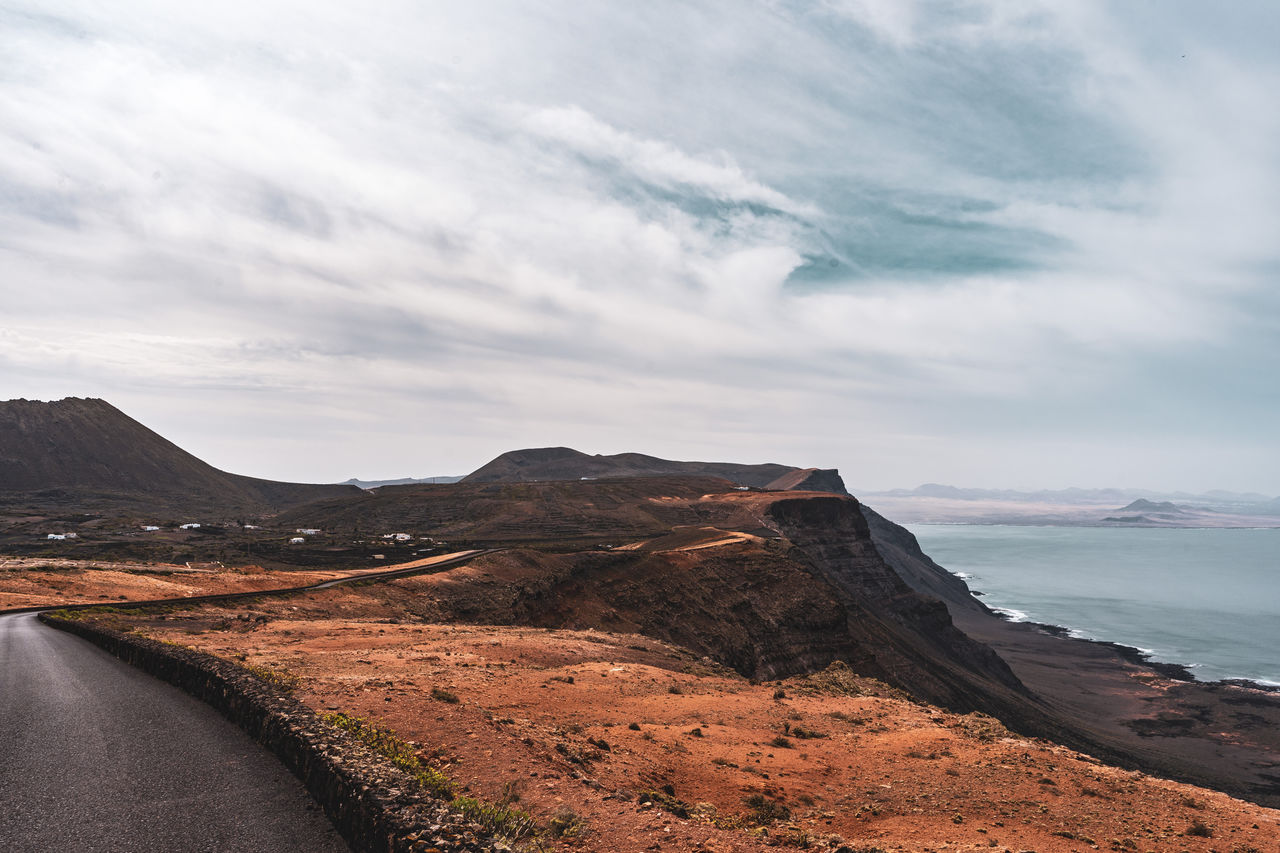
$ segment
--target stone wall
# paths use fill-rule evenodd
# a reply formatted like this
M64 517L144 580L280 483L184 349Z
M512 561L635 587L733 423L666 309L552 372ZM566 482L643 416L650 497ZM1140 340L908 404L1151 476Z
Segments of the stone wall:
M198 651L79 622L44 614L39 617L46 625L78 635L124 661L179 688L214 707L278 757L300 779L356 853L422 853L426 851L498 851L510 848L485 836L482 829L449 809L447 804L423 792L412 777L394 767L346 733L323 721L316 713L283 690L234 663Z

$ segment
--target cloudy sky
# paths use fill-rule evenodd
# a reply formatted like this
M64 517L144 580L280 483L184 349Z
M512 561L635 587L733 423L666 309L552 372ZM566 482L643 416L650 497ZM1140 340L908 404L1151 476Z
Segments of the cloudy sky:
M1120 486L1280 492L1280 56L1275 3L818 0L647 2L223 2L0 0L0 399L100 396L220 468L279 479L325 480L462 473L513 447L567 445L591 451L839 467L856 489L908 486L927 481L994 487Z

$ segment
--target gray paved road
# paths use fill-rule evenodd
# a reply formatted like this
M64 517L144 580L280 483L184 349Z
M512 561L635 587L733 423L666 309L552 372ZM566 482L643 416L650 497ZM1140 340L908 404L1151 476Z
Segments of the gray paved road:
M121 662L77 637L45 627L26 614L0 617L0 851L16 853L350 853L345 844L296 779L276 759L212 709L180 691Z

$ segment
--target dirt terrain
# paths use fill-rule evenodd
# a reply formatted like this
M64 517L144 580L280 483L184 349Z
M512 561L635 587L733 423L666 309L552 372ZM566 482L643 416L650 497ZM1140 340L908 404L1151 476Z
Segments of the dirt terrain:
M174 564L110 563L58 559L0 557L0 609L167 598L274 589L308 585L356 573L350 570L306 571L270 571L255 566L226 568L218 564L178 565Z
M1094 850L1243 852L1280 850L1280 813L1212 792L1111 767L1046 741L1021 738L983 714L957 715L911 701L883 683L855 676L840 663L814 675L756 683L684 649L635 634L455 624L403 624L393 596L371 596L363 589L335 589L237 608L212 606L123 621L154 636L246 662L297 681L297 695L318 711L338 711L367 718L420 745L421 755L475 794L491 801L513 800L543 820L580 821L581 833L563 846L594 851L684 850L747 851L770 844L863 851L1030 851L1054 853ZM392 585L421 589L423 578Z

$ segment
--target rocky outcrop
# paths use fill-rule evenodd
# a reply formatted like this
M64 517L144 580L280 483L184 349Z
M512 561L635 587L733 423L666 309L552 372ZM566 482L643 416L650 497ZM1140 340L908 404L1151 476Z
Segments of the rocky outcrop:
M765 488L771 490L810 491L847 495L848 492L842 479L836 469L805 468L792 471L766 485Z

